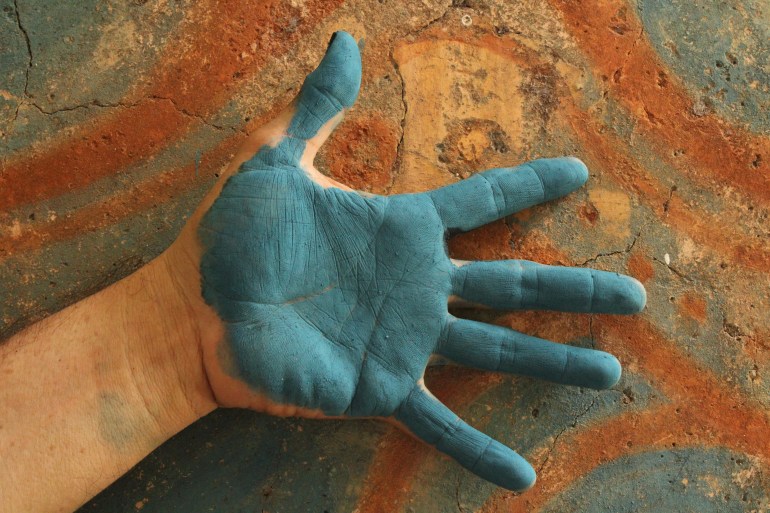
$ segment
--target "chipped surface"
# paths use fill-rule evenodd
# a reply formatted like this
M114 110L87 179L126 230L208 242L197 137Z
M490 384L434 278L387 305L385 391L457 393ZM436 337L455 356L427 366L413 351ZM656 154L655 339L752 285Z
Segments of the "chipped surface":
M244 136L288 102L336 28L365 38L363 87L359 102L318 158L322 169L349 185L376 193L415 191L450 183L483 168L509 165L540 156L577 155L589 165L592 177L584 189L560 201L530 210L449 241L453 256L465 259L527 258L553 264L589 266L633 274L647 285L647 312L632 318L536 313L496 315L489 312L462 313L558 341L607 349L619 356L626 373L614 390L597 392L448 367L430 370L427 380L439 396L474 425L524 453L540 471L536 488L520 496L495 489L409 438L380 423L284 420L238 411L217 411L172 440L82 510L87 511L464 511L769 511L770 412L770 277L770 153L768 7L761 1L565 0L508 2L274 1L260 3L189 1L79 2L76 7L50 1L0 0L0 255L0 338L132 272L167 246Z

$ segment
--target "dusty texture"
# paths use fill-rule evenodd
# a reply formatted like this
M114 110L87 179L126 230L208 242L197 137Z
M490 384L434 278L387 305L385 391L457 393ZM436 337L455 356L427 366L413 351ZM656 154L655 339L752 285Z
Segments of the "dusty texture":
M282 420L236 411L215 413L172 440L84 509L88 511L470 511L767 511L770 506L770 390L766 376L770 368L768 208L770 204L769 6L756 0L726 2L649 0L396 2L392 0L259 2L79 2L77 9L56 3L2 0L0 14L0 338L131 272L165 248L245 134L287 104L337 28L365 39L361 99L318 160L322 169L352 186L377 193L415 191L450 183L481 169L544 156L576 154L590 166L588 187L564 200L528 211L453 240L449 247L458 258L522 258L627 272L646 283L649 299L646 314L631 318L558 314L467 314L561 342L598 347L616 353L626 369L616 389L599 393L475 371L440 367L427 377L442 399L471 423L522 452L540 472L536 488L521 496L497 490L398 432L377 423Z

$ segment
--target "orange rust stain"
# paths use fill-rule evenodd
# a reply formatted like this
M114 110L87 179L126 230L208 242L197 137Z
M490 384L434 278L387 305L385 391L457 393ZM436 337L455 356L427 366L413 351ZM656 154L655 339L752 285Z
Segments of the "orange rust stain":
M181 24L181 35L176 39L184 44L167 45L163 61L151 72L148 81L154 95L173 98L180 109L197 114L213 113L226 100L237 82L264 65L268 60L286 53L299 36L298 32L306 33L340 3L333 0L325 9L324 2L312 1L305 4L308 10L307 23L298 24L295 31L285 31L281 25L300 17L300 8L279 0L269 0L255 3L226 0L195 5L193 10ZM255 49L251 50L252 43L258 43ZM260 37L269 33L272 37Z
M673 342L667 339L644 317L596 316L593 328L598 336L604 341L608 349L619 357L622 362L631 360L647 375L653 379L653 383L682 408L687 410L689 416L709 427L713 438L721 443L770 460L770 440L766 437L770 430L770 419L765 411L733 385L728 383L698 362L688 356Z
M629 274L643 283L646 283L653 278L655 274L653 265L649 259L640 252L633 252L629 258L627 266Z
M79 189L132 163L155 154L163 147L185 134L198 120L183 112L208 114L218 108L227 98L235 82L255 72L270 59L282 54L338 6L340 1L310 1L304 4L308 20L291 33L280 30L279 20L287 20L296 8L275 2L251 3L230 0L217 3L203 2L196 5L183 24L185 29L177 38L185 42L176 49L170 44L168 54L149 75L149 87L129 93L129 97L145 99L133 107L116 110L91 120L66 139L50 142L38 152L19 151L0 174L0 204L7 210L60 195L72 189ZM243 59L241 50L258 40L262 30L286 34L285 38L267 38L265 45L247 59ZM226 17L211 14L217 12L228 12Z
M573 2L566 0L550 0L564 15L566 27L577 41L580 49L588 55L596 71L606 79L607 87L630 111L639 121L637 129L658 143L658 147L684 149L685 158L674 159L672 151L659 155L681 173L702 183L713 185L715 180L737 186L743 194L764 202L770 201L770 173L766 172L768 163L760 164L765 169L758 169L755 163L756 155L770 154L770 138L760 136L728 124L714 115L696 116L692 113L693 102L678 79L667 74L655 50L643 35L641 22L633 15L633 11L624 0L590 0L583 2ZM623 30L613 30L622 18ZM665 87L661 87L660 76L666 76Z
M382 438L368 472L368 475L364 483L364 488L358 500L357 511L361 513L388 513L399 510L412 486L413 479L417 472L420 465L426 458L431 449L420 442L397 429L393 430Z
M503 220L499 220L482 227L465 233L458 234L450 238L448 242L449 253L452 258L463 260L497 260L514 258L511 242L511 231Z
M341 125L334 133L323 149L326 163L333 178L355 189L370 191L374 193L384 193L392 181L393 168L399 139L396 127L376 113L370 111L359 115Z
M669 198L669 191L622 150L622 141L607 133L602 134L592 126L593 122L573 104L568 104L566 110L572 127L575 133L583 142L583 150L595 160L604 164L603 169L629 190L635 191L639 200L647 203L656 215L678 230L687 234L696 241L728 256L731 260L748 268L763 271L770 271L770 251L765 243L735 230L735 226L729 226L712 215L695 211L676 196ZM668 212L664 212L662 206L668 201L669 207Z
M574 265L575 262L565 253L555 246L552 240L543 232L539 230L531 230L522 235L515 233L513 245L516 252L517 258L529 260L548 265Z
M685 316L692 318L700 323L704 323L706 321L707 313L707 306L706 302L703 298L691 293L686 293L677 304L680 313Z
M590 225L594 225L599 217L599 212L594 204L590 202L582 204L578 211L580 218L585 221Z
M687 205L678 196L669 197L669 190L647 172L624 149L627 143L603 130L599 123L577 107L573 102L563 102L565 115L576 136L581 140L583 150L592 160L603 163L603 169L627 190L635 192L638 199L647 204L657 216L673 227L689 236L696 241L726 255L732 261L748 268L763 271L770 271L770 250L765 242L738 232L733 225L729 226L713 215L702 211L698 211ZM662 206L668 202L669 207L667 213Z
M590 320L589 316L550 311L518 311L504 313L492 321L488 321L529 335L560 343L569 343L581 338L590 336Z
M190 125L189 120L175 108L171 102L158 100L147 100L135 106L103 115L98 126L84 128L78 136L65 143L52 145L33 157L12 163L0 172L0 204L6 210L61 194L73 189L78 189L98 178L125 167L138 158L139 152L153 153L168 144L168 132L161 127L173 127L185 131Z

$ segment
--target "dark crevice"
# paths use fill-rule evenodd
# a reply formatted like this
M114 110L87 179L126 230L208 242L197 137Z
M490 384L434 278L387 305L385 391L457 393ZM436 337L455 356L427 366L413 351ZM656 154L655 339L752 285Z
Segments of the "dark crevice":
M389 52L389 58L395 73L398 77L401 87L401 94L402 114L400 122L400 128L401 132L397 146L395 162L394 163L394 171L391 182L386 189L385 194L389 195L403 166L403 159L404 151L403 147L405 134L406 117L408 112L408 103L406 97L406 84L397 61L394 55L394 49ZM452 9L452 5L448 4L445 10L439 15L416 29L414 33L418 34L444 19Z
M466 509L463 506L461 502L461 493L460 495L462 484L462 474L458 474L457 483L455 489L455 496L456 504L458 512L462 513L466 513Z
M550 459L552 453L556 446L559 439L567 430L576 428L581 418L588 414L590 410L594 407L598 398L598 391L594 396L590 404L581 412L576 415L571 424L569 424L563 428L555 435L552 443L543 461L539 466L537 470L537 474L541 473L543 469Z
M47 110L35 102L29 102L30 105L43 114L48 115L53 115L65 112L69 112L84 109L88 109L92 107L105 108L116 108L121 107L128 108L133 107L139 104L139 102L133 103L128 103L120 102L112 104L104 103L97 100L93 100L90 102L72 106L68 106L53 110Z
M662 261L656 257L653 257L653 261L665 267L669 270L674 274L685 281L690 282L695 281L686 274L679 270L669 263L668 265L665 261Z
M17 24L24 37L28 54L28 65L25 74L24 96L29 97L28 89L29 81L29 77L33 62L33 56L31 48L31 43L28 32L27 32L22 23L18 4L18 0L14 0L14 7Z
M28 92L29 78L33 62L33 56L31 48L31 42L27 31L22 23L18 4L18 0L14 0L14 10L18 28L23 35L28 53L28 64L25 72L24 95L27 98L31 97ZM16 120L18 116L19 108L26 102L22 101L17 106L14 115L12 122Z
M163 97L155 95L152 95L148 97L150 99L170 102L175 109L179 112L188 117L194 118L198 120L202 123L206 125L216 129L221 130L229 129L235 131L242 131L233 127L228 127L212 123L207 120L202 116L198 114L193 113L184 108L180 107L173 98L167 97Z
M393 50L389 54L390 60L401 84L401 94L402 114L400 122L400 135L396 150L395 169L391 183L387 186L386 194L390 194L392 188L395 184L397 174L403 166L403 147L405 132L406 117L408 110L408 106L406 98L405 82L398 63L394 56Z
M603 253L599 253L592 257L575 265L582 267L586 265L594 262L600 258L605 257L617 255L627 254L631 252L640 236L641 236L641 229L636 235L632 241L625 249L621 250L617 250L609 252Z
M677 190L677 186L675 185L670 188L669 195L663 206L665 217L668 217L670 206L671 201L673 197L674 192Z
M222 130L243 131L240 129L219 125L209 122L202 116L190 112L185 109L179 107L173 99L169 98L152 95L135 102L125 102L107 103L96 100L87 103L64 107L53 110L46 110L38 104L32 101L26 102L44 115L53 115L65 112L70 112L82 109L97 108L132 108L137 106L146 101L165 101L171 103L175 110L187 117L193 118L205 125L218 130Z

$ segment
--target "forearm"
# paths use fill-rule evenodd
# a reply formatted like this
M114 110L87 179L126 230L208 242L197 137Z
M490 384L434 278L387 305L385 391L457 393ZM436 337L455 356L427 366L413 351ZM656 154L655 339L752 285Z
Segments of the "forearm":
M128 470L161 443L215 407L199 354L200 327L190 320L205 314L196 303L191 305L167 272L168 258L166 254L125 279L23 331L0 346L0 511L72 511Z

